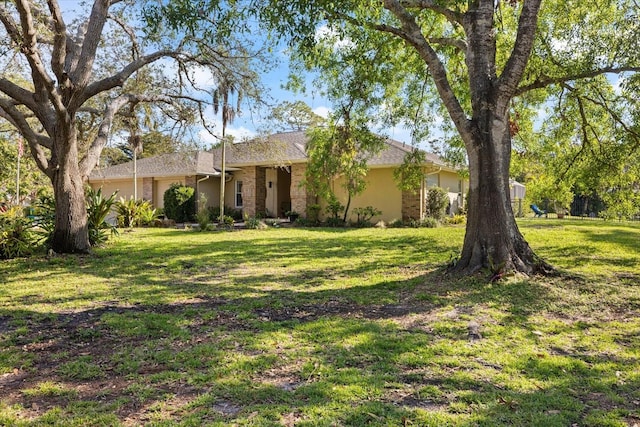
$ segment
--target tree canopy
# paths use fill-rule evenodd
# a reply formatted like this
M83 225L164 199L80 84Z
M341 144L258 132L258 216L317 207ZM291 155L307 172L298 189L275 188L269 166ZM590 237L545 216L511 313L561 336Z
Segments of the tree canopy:
M132 2L116 0L94 0L85 16L69 19L57 0L19 0L0 3L0 15L3 55L1 61L5 72L0 79L0 115L23 136L37 165L52 181L56 203L55 227L52 242L53 249L60 252L86 252L90 249L84 198L84 183L97 162L110 134L124 115L130 119L128 125L132 134L138 123L139 105L153 103L166 121L183 125L203 114L203 100L184 90L188 87L198 89L198 81L194 77L194 65L230 75L235 74L253 90L256 74L247 64L252 55L248 51L250 45L235 38L222 15L233 14L233 8L225 4L212 4L210 8L199 10L196 16L210 24L206 35L195 26L178 27L162 25L165 21L157 17L159 25L146 26L155 11L155 2Z
M569 140L585 153L598 142L597 117L605 117L628 135L635 119L629 114L621 115L618 110L633 99L633 94L616 92L612 87L617 75L629 88L635 84L640 63L636 47L640 33L637 4L632 0L599 0L594 2L537 0L520 1L466 0L443 2L428 0L386 0L378 2L352 0L343 2L323 1L272 2L261 10L269 28L288 35L295 57L304 68L319 70L325 81L327 93L358 95L378 119L389 124L403 123L412 128L416 143L427 140L438 123L450 147L464 147L470 174L469 212L464 246L455 271L468 273L483 268L529 272L548 270L548 266L535 255L519 232L511 211L508 191L512 140L522 129L539 127L539 121L550 119L565 122ZM629 144L618 135L615 145ZM621 153L621 148L610 144L611 150ZM548 106L548 114L537 114Z

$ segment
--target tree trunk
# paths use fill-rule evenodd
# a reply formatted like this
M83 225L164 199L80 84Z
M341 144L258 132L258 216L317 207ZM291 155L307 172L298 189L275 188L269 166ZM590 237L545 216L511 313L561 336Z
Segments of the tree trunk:
M461 257L453 269L454 273L471 274L485 268L489 270L495 280L507 272L515 271L527 274L551 271L551 267L536 256L518 229L511 205L509 185L509 171L511 147L511 141L506 119L497 117L493 114L486 114L482 123L476 123L478 131L474 132L472 144L467 144L469 161L470 183L466 232Z
M55 215L55 225L51 244L54 251L60 253L89 253L90 247L84 186L84 180L78 165L77 148L73 126L68 133L64 133L59 138L65 138L65 142L56 144L59 149L57 153L57 168L51 178L53 186L56 206Z

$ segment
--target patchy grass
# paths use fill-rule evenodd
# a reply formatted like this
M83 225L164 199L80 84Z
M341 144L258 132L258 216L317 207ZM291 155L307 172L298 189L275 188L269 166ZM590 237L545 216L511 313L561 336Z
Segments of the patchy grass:
M441 267L460 250L464 229L457 227L430 229L273 229L224 233L202 233L158 228L125 233L92 256L63 256L5 261L0 266L0 425L105 425L402 426L513 426L625 426L640 422L640 225L584 221L528 220L520 222L521 230L536 252L563 271L557 278L513 277L491 284L472 278L456 280L442 275Z

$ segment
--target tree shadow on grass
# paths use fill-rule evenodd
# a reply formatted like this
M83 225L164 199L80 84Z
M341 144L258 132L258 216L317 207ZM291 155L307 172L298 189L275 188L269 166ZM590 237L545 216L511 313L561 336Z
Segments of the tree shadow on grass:
M189 302L128 305L115 304L49 315L4 307L0 319L3 353L0 392L5 402L22 404L21 415L37 420L78 421L89 415L89 425L111 420L141 424L162 416L175 422L190 419L197 423L257 422L273 425L309 421L358 426L408 422L418 425L570 425L574 423L597 425L600 421L632 419L637 416L638 378L630 374L639 361L624 350L618 355L570 348L561 350L541 342L531 317L550 308L557 302L549 287L530 279L489 285L469 279L456 281L445 280L438 271L412 278L351 287L347 289L253 291L237 298L219 298L191 293ZM485 336L474 342L466 333L468 319L492 320L487 307L500 311L499 327L516 329L525 348L510 347L488 324ZM374 298L364 305L357 302L361 292L395 296L395 303L386 303ZM47 379L74 393L34 391ZM569 322L555 333L566 336L583 333L584 326ZM632 332L625 332L618 337L618 347L628 349L635 345ZM492 360L487 348L501 346L511 357ZM343 274L365 274L370 267L358 266ZM262 276L245 282L247 289L268 278ZM629 367L624 372L612 365ZM519 377L517 384L507 377Z

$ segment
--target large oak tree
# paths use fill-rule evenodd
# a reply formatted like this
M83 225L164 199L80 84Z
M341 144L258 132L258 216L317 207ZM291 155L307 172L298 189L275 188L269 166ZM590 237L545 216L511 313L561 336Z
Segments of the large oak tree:
M234 59L242 56L234 47L234 41L226 32L220 37L209 37L204 44L196 32L189 29L159 28L152 34L143 32L145 22L139 12L145 1L94 0L86 18L63 11L57 0L13 0L0 2L0 17L4 67L5 73L0 79L0 116L6 120L24 137L38 166L52 181L56 204L55 227L51 242L54 251L86 253L90 248L87 227L84 190L86 179L96 165L118 113L135 111L137 103L155 102L173 105L176 98L186 99L179 89L189 81L188 64L193 63L222 70L233 68ZM184 71L181 80L164 81L156 79L144 85L130 83L132 78L159 61L171 59L178 62L177 70ZM180 121L186 118L174 109L173 119ZM84 127L88 122L95 125L89 131ZM204 17L204 9L197 16Z
M579 86L599 78L602 84L608 83L601 75L626 72L628 78L639 69L637 44L639 39L637 6L633 0L600 0L592 2L541 0L406 0L352 1L270 1L262 14L271 29L289 36L296 56L308 67L335 73L335 55L346 51L351 73L359 73L359 80L378 88L378 99L371 100L405 118L418 117L431 106L445 113L465 148L470 177L467 226L463 249L454 270L467 274L483 268L493 269L495 273L515 270L526 273L549 270L549 266L536 256L518 229L510 203L509 180L513 134L517 133L518 108L539 107L557 97L565 85ZM320 29L338 38L327 45Z

